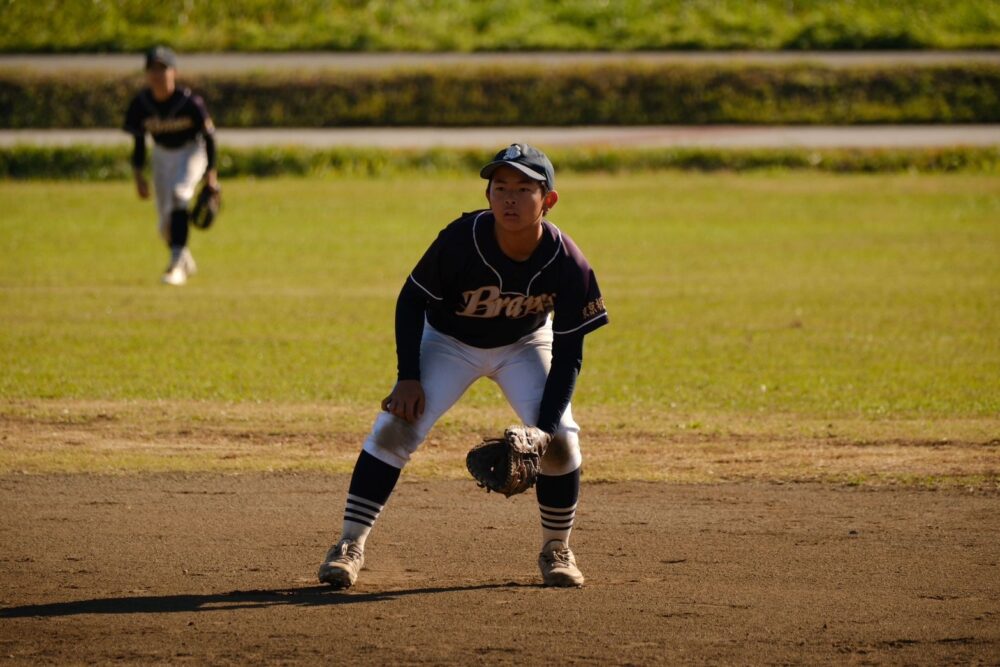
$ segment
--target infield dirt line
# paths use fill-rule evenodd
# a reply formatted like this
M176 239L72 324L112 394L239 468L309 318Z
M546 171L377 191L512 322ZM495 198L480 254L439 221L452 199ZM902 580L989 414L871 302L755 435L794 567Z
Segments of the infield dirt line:
M583 410L588 426L582 433L586 479L593 481L662 481L696 483L747 480L787 482L821 481L862 486L907 485L926 487L961 487L1000 493L1000 423L996 419L906 420L831 420L782 415L770 416L663 414L645 418L599 409ZM267 471L312 471L349 474L374 414L371 409L347 406L260 404L219 404L176 401L103 402L31 401L0 404L0 472L86 472L111 473L189 471L240 472ZM459 406L431 434L407 468L408 474L425 479L467 479L464 453L484 436L501 430L512 417L503 409L481 409Z

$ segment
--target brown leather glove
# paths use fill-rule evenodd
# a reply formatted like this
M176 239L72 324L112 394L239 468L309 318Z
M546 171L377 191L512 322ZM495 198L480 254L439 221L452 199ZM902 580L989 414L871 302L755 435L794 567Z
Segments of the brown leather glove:
M524 492L534 486L539 472L541 460L552 436L537 428L520 425L512 425L506 429L503 437L486 439L481 443L470 450L466 459L467 468L482 488L500 493L508 497Z

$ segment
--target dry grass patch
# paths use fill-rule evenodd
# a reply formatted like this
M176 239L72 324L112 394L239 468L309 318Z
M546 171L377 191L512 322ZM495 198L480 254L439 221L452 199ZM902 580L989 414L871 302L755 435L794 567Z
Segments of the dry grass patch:
M619 409L581 409L578 417L584 425L585 477L589 481L641 480L692 483L750 480L785 482L815 481L865 485L967 486L977 489L1000 489L1000 419L984 418L925 420L814 419L790 415L629 414ZM245 472L258 471L320 471L338 474L349 473L375 412L368 408L318 404L264 404L169 401L10 401L0 404L0 472L132 473L174 471ZM465 478L464 453L478 437L498 430L512 418L506 408L485 410L459 406L441 421L408 468L406 475L439 479Z

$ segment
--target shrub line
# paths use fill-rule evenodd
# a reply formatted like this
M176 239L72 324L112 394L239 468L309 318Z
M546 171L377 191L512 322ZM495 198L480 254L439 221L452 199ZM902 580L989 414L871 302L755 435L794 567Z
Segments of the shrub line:
M548 152L562 172L588 173L593 172L620 173L663 170L714 171L805 170L848 173L921 172L1000 172L1000 147L980 147L875 149L705 149L699 148L643 149L556 149ZM223 149L218 160L222 178L294 176L357 176L374 177L405 173L466 173L477 170L489 156L487 151L466 149L396 150L353 148L318 150L286 147L243 149ZM120 148L79 145L66 147L18 146L0 149L0 178L9 180L58 179L96 181L123 180L132 177L127 151Z
M185 77L181 82L204 96L218 126L230 127L507 126L511 125L558 126L590 125L737 124L1000 123L1000 66L987 64L831 68L812 65L681 66L633 63L617 65L576 65L554 68L445 67L379 72L260 73L245 75L205 75ZM36 74L4 70L0 72L0 128L85 128L121 126L125 105L143 83L141 77L103 74Z

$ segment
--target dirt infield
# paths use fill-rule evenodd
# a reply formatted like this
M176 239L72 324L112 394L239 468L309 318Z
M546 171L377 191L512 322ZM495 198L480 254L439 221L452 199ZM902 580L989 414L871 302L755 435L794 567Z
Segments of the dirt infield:
M997 492L896 487L868 488L813 484L585 484L573 544L589 583L581 590L543 589L534 562L539 530L533 499L486 496L469 481L426 481L405 476L369 542L367 567L355 589L341 594L315 585L313 572L337 529L348 478L317 473L172 475L2 475L0 484L0 662L7 663L426 663L494 664L817 663L996 664L1000 659L1000 518Z

